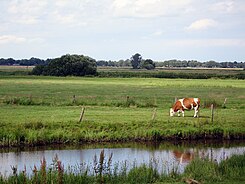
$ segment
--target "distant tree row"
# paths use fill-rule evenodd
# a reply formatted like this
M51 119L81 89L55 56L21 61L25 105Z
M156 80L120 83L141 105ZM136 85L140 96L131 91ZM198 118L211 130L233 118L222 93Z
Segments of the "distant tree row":
M122 67L131 67L134 69L149 69L147 70L153 69L156 67L196 67L215 68L245 68L245 62L236 62L238 61L230 62L220 62L212 61L200 62L196 60L176 60L176 59L164 61L154 61L150 59L143 59L141 55L139 53L135 53L130 59L115 61L108 60L110 61L100 60L96 61L97 66L101 66ZM32 58L28 59L14 60L13 58L3 59L5 58L0 58L0 65L14 65L31 66L44 65L48 65L49 62L53 60L54 59L48 59L44 60L32 57Z
M237 61L231 62L220 62L212 61L201 62L194 60L169 60L161 62L156 62L156 66L159 67L196 67L213 68L245 68L245 62L235 62Z
M146 69L150 70L155 68L156 67L195 67L214 68L245 68L245 62L236 62L238 61L230 62L220 62L212 61L200 62L196 60L176 60L176 59L164 61L154 61L150 59L142 59L142 57L139 53L135 53L131 58L126 60L112 61L106 61L100 60L102 61L97 61L97 66L101 66L122 67L131 67L134 69Z
M0 65L16 65L27 66L42 65L46 65L49 61L49 59L45 60L40 59L32 57L33 58L27 59L15 60L12 58L5 59L1 58L0 59Z
M120 67L132 67L134 69L145 69L150 70L155 68L155 63L150 59L143 59L141 55L139 53L135 53L131 58L126 60L112 61L108 61L100 60L96 62L97 64L97 66L103 66Z

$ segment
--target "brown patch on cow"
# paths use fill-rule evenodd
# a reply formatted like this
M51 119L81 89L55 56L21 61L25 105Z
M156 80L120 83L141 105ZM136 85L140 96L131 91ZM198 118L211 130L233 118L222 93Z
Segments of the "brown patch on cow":
M183 102L184 106L188 109L192 109L193 106L193 108L196 107L198 105L194 100L194 98L184 98ZM200 103L200 100L198 100L198 103Z
M173 107L174 112L178 112L176 111L181 110L183 109L182 105L180 101L178 101L173 105L172 109Z

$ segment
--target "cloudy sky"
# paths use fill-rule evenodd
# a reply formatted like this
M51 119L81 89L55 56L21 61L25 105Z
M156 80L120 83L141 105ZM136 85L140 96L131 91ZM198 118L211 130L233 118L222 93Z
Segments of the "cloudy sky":
M220 61L245 61L245 0L0 0L0 58L28 59L31 57L36 57L44 59L58 57L65 54L81 54L89 56L97 60L114 60L127 59L136 53L140 53L144 59L152 59L156 61L161 61L169 59L193 59L201 61L213 60Z

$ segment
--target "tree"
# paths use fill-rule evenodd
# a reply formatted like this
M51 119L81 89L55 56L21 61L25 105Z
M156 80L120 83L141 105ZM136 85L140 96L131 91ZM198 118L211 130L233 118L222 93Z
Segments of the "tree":
M60 57L61 58L50 59L48 65L46 66L37 66L36 69L34 67L32 74L37 75L42 75L61 76L66 76L71 75L76 76L95 75L96 73L96 61L93 59L89 57L81 55L71 55L67 54Z
M208 61L203 64L205 68L206 67L209 68L220 67L221 66L220 63L218 63L214 61L210 60L212 61Z
M131 60L131 62L133 69L139 69L140 68L140 64L142 60L142 56L138 53L136 53L136 54L132 56L130 60Z
M152 61L154 60L148 59L144 60L142 60L141 65L140 69L141 68L145 68L143 69L151 70L155 68L155 63Z

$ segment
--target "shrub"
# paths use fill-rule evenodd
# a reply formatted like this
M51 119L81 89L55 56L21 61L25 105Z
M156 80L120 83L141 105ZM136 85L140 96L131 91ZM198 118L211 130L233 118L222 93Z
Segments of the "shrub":
M89 57L81 55L71 55L67 54L59 58L51 59L48 64L49 65L43 66L37 66L33 69L32 74L35 75L41 75L60 76L78 76L95 75L97 67L96 66L96 61L93 59Z

